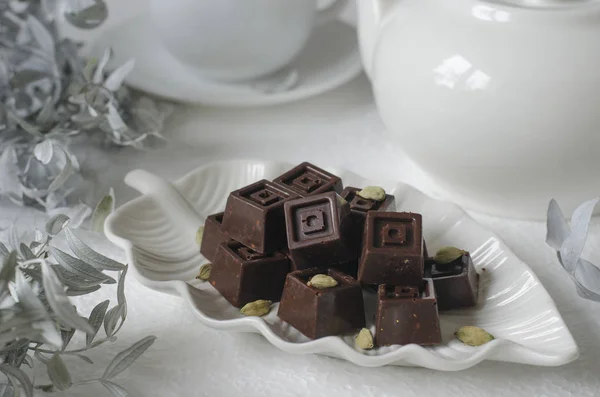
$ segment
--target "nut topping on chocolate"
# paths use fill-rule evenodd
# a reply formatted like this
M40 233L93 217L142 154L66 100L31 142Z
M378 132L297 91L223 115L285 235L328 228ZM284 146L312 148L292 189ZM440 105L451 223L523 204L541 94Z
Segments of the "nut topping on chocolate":
M376 186L367 186L357 193L359 196L365 199L373 200L378 201L384 201L386 198L386 193L384 189L380 187Z
M272 301L268 300L263 300L261 299L247 304L241 308L240 312L246 316L256 316L258 317L263 316L269 313L271 307Z
M332 277L327 275L321 274L317 274L308 281L307 285L318 289L322 289L331 288L337 286L338 282Z
M195 278L200 280L207 281L210 277L211 272L212 268L212 264L211 263L207 263L203 265L202 265L199 272L198 276Z
M374 342L373 337L371 333L368 328L363 328L355 338L355 343L358 348L366 350L371 349L374 347Z
M472 326L463 326L456 331L454 335L458 339L463 343L470 346L480 346L491 341L495 339L495 337L483 329L478 327Z
M453 262L467 253L466 251L453 247L448 246L442 248L438 250L434 258L435 263L443 265L445 264L449 264Z

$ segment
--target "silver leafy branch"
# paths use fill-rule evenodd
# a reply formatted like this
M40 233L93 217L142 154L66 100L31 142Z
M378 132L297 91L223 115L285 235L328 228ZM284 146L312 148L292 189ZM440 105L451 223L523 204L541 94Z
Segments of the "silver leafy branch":
M141 148L163 138L161 133L172 106L135 93L122 84L135 65L133 59L108 73L107 69L111 58L111 51L106 51L101 59L92 59L86 63L78 53L79 46L71 41L59 38L54 23L55 7L49 7L56 1L16 1L0 0L0 194L20 205L37 205L49 211L87 201L92 184L83 177L80 162L70 147L76 142L96 142L107 147L128 147ZM99 8L89 1L82 2L79 17L98 18Z
M546 243L556 251L558 260L573 281L580 296L600 303L600 268L581 257L588 235L589 225L594 209L600 200L600 197L582 203L573 213L569 226L563 213L556 201L552 199L549 205L547 216L547 230Z
M155 336L147 336L115 356L99 378L75 381L63 358L67 356L76 357L88 364L94 363L85 353L107 343L114 342L127 317L127 303L125 293L125 283L128 267L95 251L82 241L69 226L70 218L61 214L53 217L46 223L44 231L36 230L30 243L23 242L15 228L11 229L7 243L0 242L0 354L0 374L4 375L5 380L0 379L0 396L7 397L17 396L22 392L28 397L32 397L35 389L49 392L66 390L72 387L97 382L101 384L113 395L119 397L130 396L124 388L115 383L113 379L127 368L153 344ZM111 305L110 300L99 302L86 317L81 315L71 301L70 297L90 294L109 284L116 284L116 303ZM37 385L28 373L37 365L44 365L51 384ZM52 245L52 239L64 232L71 254L61 250ZM71 341L76 331L85 334L85 346L70 348ZM106 205L97 207L102 214L94 215L98 219L104 219L107 209Z

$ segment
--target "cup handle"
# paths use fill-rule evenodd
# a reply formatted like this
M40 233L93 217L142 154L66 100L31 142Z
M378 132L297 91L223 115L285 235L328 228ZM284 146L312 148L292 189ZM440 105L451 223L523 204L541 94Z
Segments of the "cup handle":
M331 21L337 18L341 13L345 9L349 2L349 0L334 0L331 4L326 7L319 10L317 16L316 24L320 25Z

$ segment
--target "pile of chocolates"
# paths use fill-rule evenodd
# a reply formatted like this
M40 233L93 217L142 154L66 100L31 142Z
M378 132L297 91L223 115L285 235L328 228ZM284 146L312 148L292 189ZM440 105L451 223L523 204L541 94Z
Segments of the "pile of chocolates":
M230 193L224 212L209 216L204 227L200 251L213 264L207 281L234 306L240 308L251 304L257 308L264 302L280 302L278 316L311 339L357 331L366 325L363 293L377 293L375 324L375 344L379 346L416 343L422 345L433 345L441 343L438 311L470 306L476 304L478 276L468 253L454 249L450 256L429 258L423 237L422 218L420 214L395 211L395 198L378 187L344 187L340 178L310 163L303 163L271 181L262 180Z

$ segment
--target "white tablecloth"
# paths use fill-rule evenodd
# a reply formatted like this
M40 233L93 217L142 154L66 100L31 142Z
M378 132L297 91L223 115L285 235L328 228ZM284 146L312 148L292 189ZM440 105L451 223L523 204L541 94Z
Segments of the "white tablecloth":
M290 355L277 350L258 335L232 334L211 330L200 324L179 298L158 293L145 288L132 278L128 279L126 291L129 302L129 318L117 342L90 355L98 365L92 366L76 359L68 360L76 380L101 375L102 369L119 350L148 334L159 336L154 346L117 379L136 396L265 396L331 395L358 396L497 396L596 396L600 394L597 364L600 358L600 305L579 298L550 249L544 245L545 228L544 224L500 219L477 215L478 220L501 235L512 249L533 268L554 299L581 349L581 357L574 363L558 368L539 368L530 366L487 362L460 373L444 373L421 369L392 367L376 368L361 368L340 360L311 355ZM147 152L122 151L108 154L90 148L83 161L97 171L99 193L115 186L118 205L138 195L122 183L123 176L130 169L140 166L167 178L176 178L191 169L215 159L252 158L285 160L293 163L308 160L321 164L341 165L368 176L401 177L427 191L431 190L430 183L399 150L386 143L366 78L361 77L349 84L323 96L299 103L267 109L234 110L203 108L183 108L178 111L168 129L169 145ZM34 224L43 224L46 215L28 209L18 208L3 201L0 207L0 225L15 222L22 231ZM123 261L123 253L98 236L86 233L80 236L102 252ZM587 257L600 264L598 245L600 226L595 220L586 252ZM71 389L65 396L87 396L105 393L100 386L89 385ZM84 314L90 312L91 302L85 301L79 304ZM97 294L112 298L114 291L108 290Z
M540 396L551 397L600 395L598 363L600 359L600 304L581 299L555 259L554 252L544 245L545 225L476 215L476 219L499 234L519 257L531 266L556 302L581 351L581 357L576 362L557 368L542 368L513 364L486 362L466 371L451 373L400 367L362 368L343 361L314 355L293 355L281 352L258 335L225 333L209 329L199 323L179 298L148 290L130 276L126 289L129 306L128 320L117 342L89 355L97 364L92 366L77 359L67 359L75 381L100 376L104 367L118 351L149 334L157 335L156 343L133 365L116 379L135 396L324 396L474 396ZM319 164L343 166L368 177L383 179L402 179L429 193L435 193L435 187L399 150L386 142L366 78L364 76L332 92L300 103L263 109L182 108L177 112L167 131L169 142L165 147L147 152L122 151L108 154L92 149L87 151L82 162L95 170L99 195L113 185L119 205L138 195L122 183L124 174L135 167L145 168L164 177L174 179L195 167L217 159L251 158L281 160L293 163L308 160ZM14 222L22 231L45 222L45 214L0 201L0 226ZM80 236L95 248L118 260L124 260L124 254L101 237L85 232ZM596 263L600 263L599 239L600 223L594 220L585 256ZM65 396L85 396L108 395L99 385L85 385L64 392ZM93 302L114 297L114 291L107 288L95 294ZM77 304L85 315L91 310L92 301L87 299ZM40 367L37 372L42 379L45 375Z

